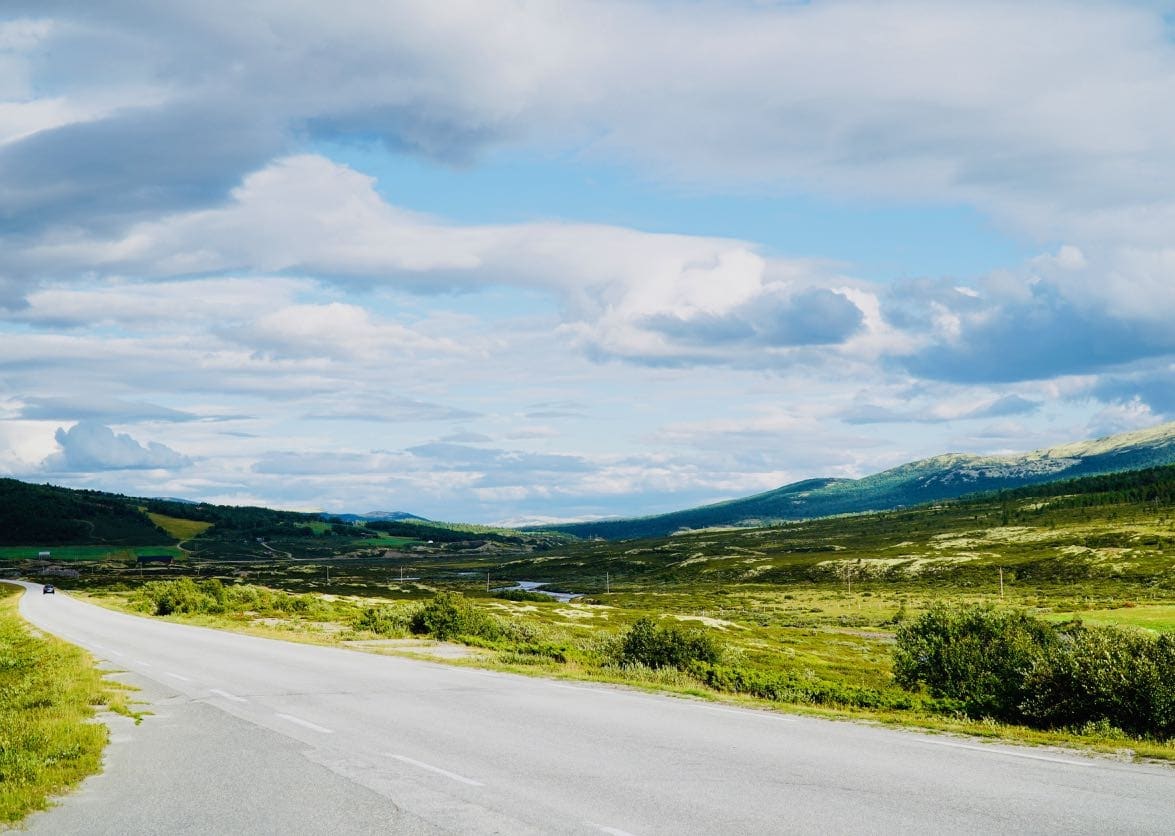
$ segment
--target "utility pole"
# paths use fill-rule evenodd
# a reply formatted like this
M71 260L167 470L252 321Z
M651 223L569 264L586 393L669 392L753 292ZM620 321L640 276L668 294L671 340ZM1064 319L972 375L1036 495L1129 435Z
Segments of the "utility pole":
M606 592L610 594L610 572L606 572Z
M999 569L1000 598L1004 598L1004 572L1002 566Z
M486 591L489 592L490 590L490 573L491 572L487 571L486 576Z

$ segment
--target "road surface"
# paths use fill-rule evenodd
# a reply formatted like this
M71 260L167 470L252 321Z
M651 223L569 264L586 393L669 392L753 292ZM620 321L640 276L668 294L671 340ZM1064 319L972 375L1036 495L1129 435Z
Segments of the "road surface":
M32 833L505 833L645 834L842 833L1171 833L1175 825L1175 769L1092 758L1063 751L1017 747L729 707L608 687L537 679L258 638L125 615L32 587L20 610L34 625L80 645L130 674L153 704L142 726L117 725L106 771L55 809L30 819Z

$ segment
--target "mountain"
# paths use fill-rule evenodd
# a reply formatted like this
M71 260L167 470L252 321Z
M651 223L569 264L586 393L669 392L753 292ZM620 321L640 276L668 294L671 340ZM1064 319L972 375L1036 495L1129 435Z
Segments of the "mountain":
M349 523L377 521L385 522L394 521L409 521L430 522L425 518L404 511L372 511L364 514L355 514L351 513L341 514L323 514L323 519L336 520Z
M777 521L815 518L855 512L887 510L970 494L1165 465L1175 463L1175 422L1158 427L1016 455L988 456L948 454L917 461L859 479L808 479L753 496L655 516L554 525L549 528L582 537L621 539L665 536L686 529L759 525Z

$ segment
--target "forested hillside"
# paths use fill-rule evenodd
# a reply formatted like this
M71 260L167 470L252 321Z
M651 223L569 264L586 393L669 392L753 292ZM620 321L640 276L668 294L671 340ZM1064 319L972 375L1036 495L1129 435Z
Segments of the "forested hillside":
M176 542L165 532L159 528L126 497L94 491L69 490L47 485L34 485L11 479L0 479L0 545L75 545L104 544L124 546L155 545Z

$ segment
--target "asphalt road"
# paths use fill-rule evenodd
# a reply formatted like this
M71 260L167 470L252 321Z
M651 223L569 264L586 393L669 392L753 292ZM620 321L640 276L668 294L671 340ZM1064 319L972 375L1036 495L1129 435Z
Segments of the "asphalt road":
M410 833L740 834L745 833L1171 833L1175 828L1175 769L1086 757L1051 749L1024 748L742 709L605 687L551 681L263 639L123 615L36 588L21 601L21 612L35 625L89 649L143 685L153 713L138 727L117 720L106 772L53 810L30 819L30 832L95 834Z

